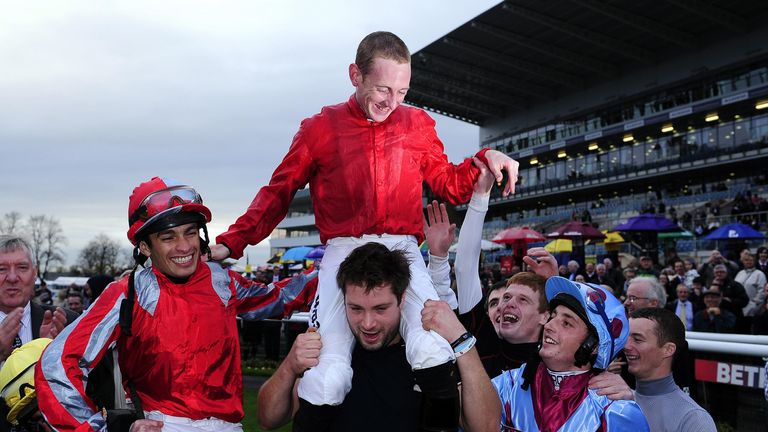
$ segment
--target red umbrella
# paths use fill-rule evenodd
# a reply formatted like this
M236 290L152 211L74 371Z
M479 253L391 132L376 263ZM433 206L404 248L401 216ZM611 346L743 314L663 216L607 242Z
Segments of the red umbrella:
M604 239L605 235L590 224L585 222L571 221L559 227L547 235L548 238L553 238L577 240L579 239L583 240L592 239Z
M518 228L513 227L500 231L492 240L494 243L506 243L510 244L523 243L532 243L546 240L546 238L540 233L528 227Z

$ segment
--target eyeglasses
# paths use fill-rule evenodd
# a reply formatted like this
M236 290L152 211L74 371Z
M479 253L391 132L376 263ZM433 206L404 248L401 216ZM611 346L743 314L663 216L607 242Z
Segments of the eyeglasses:
M627 298L630 303L633 303L637 301L638 300L648 300L651 298L645 297L638 297L631 295L627 297Z
M131 216L129 221L130 225L139 220L145 221L161 212L171 208L190 203L199 204L203 203L201 196L192 188L188 186L177 186L152 193L145 198Z

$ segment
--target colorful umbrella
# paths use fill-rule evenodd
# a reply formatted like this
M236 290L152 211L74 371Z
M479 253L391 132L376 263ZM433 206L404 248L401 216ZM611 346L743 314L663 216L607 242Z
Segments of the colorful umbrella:
M559 227L547 235L547 238L554 239L572 239L570 240L579 239L583 240L592 239L604 239L606 236L590 224L585 222L571 221Z
M274 255L266 262L270 264L275 264L279 263L282 255L282 253L278 253Z
M766 239L765 235L744 224L736 223L728 224L722 226L711 233L704 238L706 240L718 240L741 239Z
M641 214L641 215L630 218L624 223L618 225L613 228L614 231L631 232L641 232L639 231L652 232L679 231L683 230L679 226L670 220L658 214Z
M306 256L307 259L310 259L315 260L323 257L325 250L326 246L325 245L321 245L321 246L316 247L309 252Z
M481 251L490 251L502 249L505 247L500 244L492 242L488 240L482 239L481 242ZM454 243L449 249L449 252L454 253L457 251L458 243Z
M304 261L306 258L307 254L313 250L313 248L308 246L299 246L287 250L282 256L279 263L292 263Z
M573 248L573 244L572 240L566 239L555 239L546 244L544 247L547 251L554 254L555 253L572 252Z
M522 243L532 243L546 240L546 238L540 233L528 227L518 228L514 227L500 231L492 240L494 243L507 243L511 244Z
M603 242L603 243L608 244L613 244L624 243L626 240L617 232L605 230L602 230L603 234L606 236Z

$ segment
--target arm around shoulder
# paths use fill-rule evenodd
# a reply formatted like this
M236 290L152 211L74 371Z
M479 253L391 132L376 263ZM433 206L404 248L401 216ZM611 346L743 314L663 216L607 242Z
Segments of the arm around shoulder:
M651 431L646 419L638 404L632 401L615 401L609 406L604 414L607 431L627 431L644 432Z

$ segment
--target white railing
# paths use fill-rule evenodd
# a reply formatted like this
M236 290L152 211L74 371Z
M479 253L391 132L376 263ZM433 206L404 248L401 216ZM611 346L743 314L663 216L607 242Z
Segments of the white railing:
M768 336L761 336L738 334L725 334L687 331L686 336L690 350L743 355L759 357L768 357Z
M752 356L757 357L768 358L768 336L762 336L739 334L725 334L687 331L686 336L689 346L689 350ZM293 314L289 317L282 320L284 322L294 322L307 323L309 320L309 312L301 312Z

